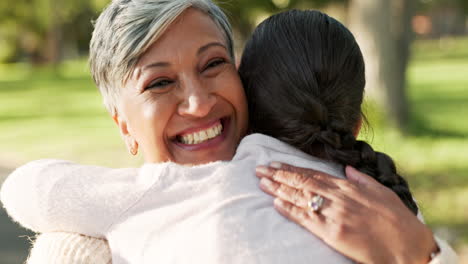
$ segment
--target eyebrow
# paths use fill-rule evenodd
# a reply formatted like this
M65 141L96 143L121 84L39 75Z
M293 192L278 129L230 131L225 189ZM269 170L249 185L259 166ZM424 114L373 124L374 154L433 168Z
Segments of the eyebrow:
M197 55L199 55L211 47L216 46L218 46L224 48L226 50L227 50L226 46L219 42L212 42L210 43L209 43L199 48L198 52L197 50Z
M199 48L197 52L197 56L204 52L208 49L214 46L222 47L223 48L227 51L227 50L226 46L219 42L211 42ZM168 62L155 62L157 63L152 63L144 66L142 69L142 71L144 71L150 68L161 67L166 67L170 66L170 63Z

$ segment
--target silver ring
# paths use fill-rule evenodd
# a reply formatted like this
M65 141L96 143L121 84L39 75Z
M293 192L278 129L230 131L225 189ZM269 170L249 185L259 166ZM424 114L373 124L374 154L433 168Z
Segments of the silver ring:
M323 204L324 200L324 198L322 196L318 195L314 195L308 203L308 207L314 212L318 212L321 208Z

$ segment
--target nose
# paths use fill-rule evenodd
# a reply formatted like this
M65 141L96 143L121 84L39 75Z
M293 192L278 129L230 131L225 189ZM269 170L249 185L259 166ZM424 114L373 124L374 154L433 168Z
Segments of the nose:
M184 86L182 90L183 92L183 97L178 110L180 115L185 116L190 116L200 118L208 115L216 104L216 95L211 92L209 87L205 87L197 78L191 78L184 81L180 83Z

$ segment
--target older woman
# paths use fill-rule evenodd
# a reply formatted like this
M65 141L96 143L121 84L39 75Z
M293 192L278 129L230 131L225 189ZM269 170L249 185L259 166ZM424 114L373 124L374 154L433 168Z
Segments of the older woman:
M168 161L184 164L198 164L218 160L231 160L240 140L247 132L247 111L244 93L234 63L231 35L229 25L223 13L209 1L198 0L148 1L124 1L114 1L98 19L91 45L91 69L95 80L131 154L135 155L140 148L147 163L157 163ZM305 227L342 253L360 262L380 262L389 261L388 256L400 263L427 263L437 250L430 232L399 202L395 195L358 172L348 169L350 178L365 191L358 193L355 188L341 188L340 194L359 206L359 214L353 214L353 223L348 223L346 217L350 214L342 213L336 232L329 232L327 225L315 225L312 219L301 217L294 205L295 199L290 193L275 193L288 203L277 203L278 209L284 214ZM84 263L107 263L111 260L104 242L92 238L63 234L43 234L36 242L29 263ZM296 186L286 178L300 179L312 175L321 180L324 176L313 171L284 166L279 171L277 166L268 170L259 170L260 174L278 180L277 184L307 189L310 185ZM368 229L368 214L379 215L379 222ZM408 222L407 226L391 225L395 220ZM187 16L188 9L195 10L197 15ZM373 200L372 207L365 201ZM343 182L334 182L339 186Z

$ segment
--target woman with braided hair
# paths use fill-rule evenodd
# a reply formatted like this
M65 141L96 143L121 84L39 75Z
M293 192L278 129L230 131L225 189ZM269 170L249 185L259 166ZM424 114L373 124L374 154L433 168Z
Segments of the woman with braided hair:
M292 10L272 16L260 24L246 45L239 69L248 101L249 113L249 127L252 133L260 133L280 140L324 161L328 161L344 166L349 180L324 176L320 173L276 162L257 168L257 176L261 178L261 189L275 197L275 206L284 216L300 224L340 252L361 263L424 263L428 261L427 254L416 257L418 250L407 245L388 243L387 251L369 246L369 242L384 245L376 237L391 239L392 234L398 234L402 229L417 236L415 231L420 224L415 217L419 212L405 179L397 173L395 163L388 155L375 151L367 142L356 139L365 117L361 109L364 97L365 77L365 65L360 49L351 32L336 20L320 12ZM456 263L454 253L439 258L435 263ZM395 207L395 193L409 210ZM418 247L428 241L420 232ZM407 260L397 253L406 251ZM404 214L397 216L395 212L399 211ZM439 246L445 243L439 240Z
M320 12L292 10L272 17L260 24L246 46L239 70L247 97L250 116L250 128L253 133L260 133L274 137L316 157L344 165L349 165L369 175L385 186L393 190L413 213L417 214L418 210L405 179L398 174L393 160L384 153L374 151L372 147L364 141L355 140L364 118L361 108L364 96L365 76L364 61L359 47L350 31L336 20Z
M138 1L114 1L99 19L93 40L91 64L94 76L132 154L141 146L147 163L139 169L112 169L54 160L44 160L30 163L13 172L2 187L1 198L9 214L22 225L38 232L72 232L87 235L86 241L75 237L66 241L70 246L37 248L28 263L208 263L272 264L277 263L424 263L450 260L450 250L439 240L440 253L431 231L416 218L417 210L405 181L397 175L392 161L356 138L362 121L360 110L364 85L364 66L359 48L351 34L340 23L321 13L312 11L289 11L274 16L262 23L246 46L240 69L251 113L250 128L253 134L245 136L247 129L246 104L233 65L232 45L225 17L209 0ZM97 241L91 236L107 240L112 257L100 251L99 260L89 253L86 259L74 258ZM128 74L121 91L107 82L110 74L135 70L134 74ZM253 172L256 167L262 189L277 197L275 207L292 221L283 218L271 206L273 199L258 189ZM98 49L107 36L117 43L112 49ZM130 37L147 25L162 30L150 30L138 38ZM166 23L146 19L161 11ZM130 41L145 39L147 44L124 45L123 39ZM348 167L344 169L347 163L370 175L377 181ZM413 212L407 210L396 194ZM131 57L124 56L124 51L131 52ZM112 60L99 60L100 55ZM312 235L294 222L304 226ZM114 37L114 28L120 37Z

